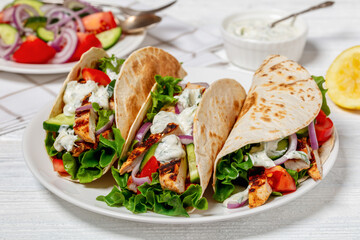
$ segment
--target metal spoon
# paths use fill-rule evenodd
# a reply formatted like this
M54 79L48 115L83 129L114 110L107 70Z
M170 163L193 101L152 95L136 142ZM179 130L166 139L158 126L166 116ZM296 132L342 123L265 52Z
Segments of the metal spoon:
M142 14L140 15L127 17L126 19L122 20L118 19L119 25L125 33L138 33L155 24L161 21L161 17L157 16L153 14Z
M97 6L102 8L103 7L119 9L122 13L129 16L133 16L145 14L154 14L154 13L165 9L171 6L176 3L177 0L173 0L173 1L163 6L157 8L146 10L138 10L128 7L124 7L116 5L112 5L100 2L95 2L93 1L89 3L92 5ZM64 0L42 0L43 3L53 4L62 5L64 4Z
M270 28L272 28L277 24L280 22L281 22L290 18L295 17L301 14L311 11L331 6L334 4L334 1L327 1L315 6L314 6L302 11L295 13L292 14L288 16L278 20L270 24Z

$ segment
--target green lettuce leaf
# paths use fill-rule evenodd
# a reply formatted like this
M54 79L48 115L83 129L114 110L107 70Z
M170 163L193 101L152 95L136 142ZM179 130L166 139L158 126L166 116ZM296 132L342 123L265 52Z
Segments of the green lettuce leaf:
M101 110L99 104L95 102L91 104L94 109L98 114L98 121L96 127L96 131L98 130L109 122L109 117L115 113L113 110L107 110L105 109Z
M157 83L157 88L153 91L155 92L151 92L152 102L152 107L148 110L147 117L147 121L151 121L154 117L160 110L160 109L166 105L174 105L177 101L177 99L173 97L175 93L179 93L183 90L182 89L179 85L176 85L183 79L175 78L170 76L162 77L158 75L155 76L155 80Z
M112 80L107 86L107 91L109 95L109 97L112 97L114 92L114 88L115 86L116 80Z
M78 164L76 160L71 154L70 152L66 152L62 157L63 162L64 166L64 168L66 171L66 172L70 174L72 179L75 179L76 177L76 173L78 169Z
M45 140L45 147L49 156L54 157L52 156L57 156L59 153L54 147L53 145L55 141L55 139L53 135L53 132L47 132L47 134Z
M247 161L244 160L244 155L248 154L250 150L250 145L248 145L234 152L227 155L220 160L216 168L215 192L213 196L214 199L219 202L223 202L226 199L232 194L235 189L234 182L239 181L248 182L248 170L252 168L253 166L252 162L249 156Z
M312 77L315 81L319 88L322 94L322 103L321 110L328 116L331 112L330 113L330 108L328 107L326 98L325 96L328 89L324 89L323 84L325 81L324 77L320 76L312 76Z
M105 73L110 76L112 76L115 74L117 75L120 71L121 65L124 63L125 59L123 59L117 58L114 54L110 57L105 57L100 59L98 63L98 68Z
M71 175L72 179L76 179L80 181L80 183L86 183L91 182L95 179L101 177L103 173L103 169L109 165L114 158L120 156L125 141L122 137L119 129L113 128L114 140L110 140L105 138L101 135L99 139L99 143L97 149L91 149L82 153L81 153L79 157L73 157L70 152L65 153L62 157L64 163L64 167L67 172Z
M96 200L103 201L108 205L114 207L125 206L126 208L134 213L143 213L150 210L160 214L171 216L189 216L186 210L189 207L194 207L201 210L204 210L208 208L207 200L203 197L201 197L202 189L200 185L190 185L186 191L180 195L169 190L163 190L159 182L158 173L152 173L152 180L151 184L145 183L137 188L141 194L136 194L129 190L127 187L128 174L120 175L118 170L112 167L112 173L119 187L118 189L115 185L109 194L105 196L98 196Z
M298 180L304 177L307 173L307 169L304 169L299 172L295 171L296 170L287 169L286 170L292 177L295 181L296 186L298 186L299 182L298 184Z

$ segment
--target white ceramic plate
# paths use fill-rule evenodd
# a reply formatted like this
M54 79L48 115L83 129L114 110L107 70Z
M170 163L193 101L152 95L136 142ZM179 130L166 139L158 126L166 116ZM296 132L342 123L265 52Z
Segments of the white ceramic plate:
M265 205L252 209L245 207L237 209L228 209L211 199L212 189L208 187L206 194L209 204L209 209L205 211L196 211L191 214L189 218L181 217L170 217L157 214L150 212L142 214L133 214L124 207L116 208L109 207L103 202L96 201L96 197L100 195L105 195L110 192L115 183L110 172L98 180L92 183L84 185L70 182L59 177L53 170L52 164L47 154L44 146L45 132L42 128L42 122L47 119L51 108L51 104L41 110L34 118L27 128L23 138L23 147L24 157L28 166L34 175L45 187L58 196L63 199L82 208L101 214L117 218L141 222L158 223L170 223L181 224L207 222L224 220L236 218L258 213L273 208L283 205L306 193L322 181L315 182L311 178L300 184L296 192L280 197L271 197ZM206 81L210 83L221 78L233 78L237 80L248 90L251 82L252 74L218 69L200 68L187 68L188 76L184 81L197 82L202 81ZM338 153L339 143L337 135L335 145L329 158L323 166L324 172L324 177L327 175L335 162Z

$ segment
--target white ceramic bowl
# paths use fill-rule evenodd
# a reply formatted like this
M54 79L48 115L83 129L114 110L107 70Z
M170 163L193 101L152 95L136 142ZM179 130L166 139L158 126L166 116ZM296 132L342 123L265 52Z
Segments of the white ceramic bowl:
M234 14L229 16L224 19L221 25L221 30L227 55L230 61L237 66L251 70L256 70L261 64L266 57L272 54L278 54L283 55L292 60L297 61L300 59L303 52L306 41L308 27L305 21L301 17L297 17L293 25L298 29L294 37L285 40L277 41L269 41L249 39L241 37L227 31L227 28L231 22L241 20L264 18L264 17L275 20L288 15L288 13L280 10L269 9L267 10L251 10L244 12Z

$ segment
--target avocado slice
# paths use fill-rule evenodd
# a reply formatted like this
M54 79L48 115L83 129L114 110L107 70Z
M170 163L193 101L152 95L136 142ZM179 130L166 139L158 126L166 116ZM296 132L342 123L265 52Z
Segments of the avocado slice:
M190 178L190 181L193 183L199 183L200 181L200 179L196 163L196 158L194 150L194 144L192 143L187 145L186 146L187 158L188 162Z

